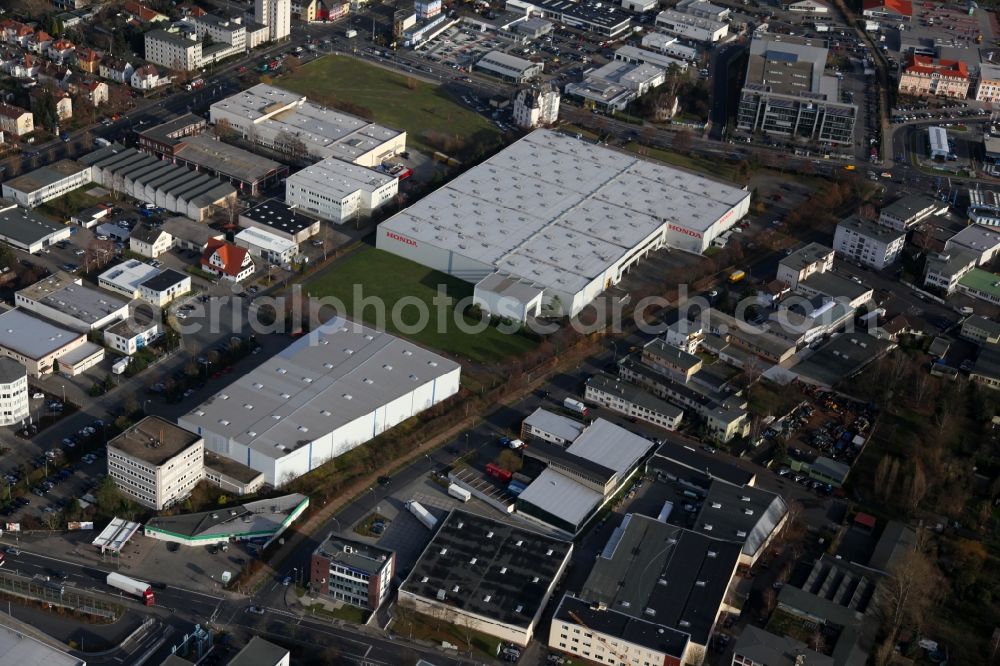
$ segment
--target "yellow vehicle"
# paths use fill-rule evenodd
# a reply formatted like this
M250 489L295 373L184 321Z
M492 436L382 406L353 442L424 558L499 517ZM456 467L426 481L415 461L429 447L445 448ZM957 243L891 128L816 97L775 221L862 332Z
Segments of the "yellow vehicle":
M746 273L742 270L737 270L732 273L729 277L729 283L737 283L741 281L746 278Z
M854 165L850 164L844 166L844 169L848 171L852 171L856 170L856 167Z

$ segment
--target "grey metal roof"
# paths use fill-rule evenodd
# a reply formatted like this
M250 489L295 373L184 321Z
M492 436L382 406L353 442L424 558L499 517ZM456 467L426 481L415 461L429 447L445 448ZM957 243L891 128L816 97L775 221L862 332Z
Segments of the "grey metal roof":
M709 480L720 480L735 487L741 487L751 483L755 476L752 472L746 471L732 463L706 454L691 447L681 442L675 442L668 438L660 446L649 462L649 466L655 469L667 470L673 465L677 465L699 473Z
M80 659L35 638L29 634L6 624L0 624L0 664L10 666L85 666L86 662Z
M578 526L604 498L602 494L551 468L545 468L517 498L518 503L527 503L570 525Z
M573 441L586 428L586 424L580 422L567 416L549 411L543 408L538 408L524 420L523 424L537 428L569 442Z
M175 156L221 174L250 182L263 179L283 168L282 164L277 162L223 142L206 134L186 136L181 141L182 145L175 151Z
M3 185L24 193L30 193L58 182L83 171L88 168L85 164L72 160L64 159L49 165L45 166L4 182Z
M91 326L111 314L127 308L128 302L98 289L78 283L81 279L60 271L17 292L17 296L34 301Z
M0 210L0 236L20 245L29 246L39 242L58 232L65 230L65 226L58 224L46 217L33 211L17 207Z
M741 543L744 554L754 556L788 513L787 505L779 495L750 486L736 487L727 483L712 483L693 528L696 531L708 531L706 527L711 526L711 536Z
M459 364L402 339L337 317L315 329L225 388L183 417L185 424L246 445L267 458L279 459L291 451L389 403L419 386L458 370Z
M574 546L569 542L553 538L528 529L460 510L454 510L446 518L420 557L400 589L432 601L514 626L528 627L546 600L549 587L571 553Z
M59 326L19 308L15 308L0 314L0 345L30 359L38 360L85 336L79 332L70 330Z
M674 526L637 514L628 514L612 535L581 589L580 598L593 602L602 602L614 610L636 617L640 617L690 634L693 643L705 645L736 568L740 551L739 544L727 542Z
M598 418L580 434L566 450L567 453L580 457L614 470L623 479L656 444L649 439L636 434L604 419Z
M751 660L756 664L765 664L769 666L834 666L835 662L831 657L810 649L806 644L789 637L775 635L752 625L747 625L743 630L734 648L734 654Z
M273 666L281 661L290 651L263 639L258 636L252 636L247 645L229 662L227 666Z
M341 537L331 532L314 551L314 555L318 555L338 564L367 575L376 575L385 567L386 561L394 555L393 551L389 550L367 543Z
M22 364L12 358L5 356L0 356L0 383L9 384L18 380L26 377L26 369Z
M644 352L671 365L677 366L686 371L702 363L702 360L697 356L667 343L661 338L655 338L643 347Z
M237 506L221 508L203 512L170 516L159 516L151 518L144 527L167 532L190 538L220 536L235 534L266 533L274 533L303 502L308 502L308 496L294 493L288 495L260 500Z
M203 223L196 222L186 217L179 216L170 218L164 221L162 228L174 237L190 242L203 245L207 243L209 239L223 237L223 233Z
M939 205L943 205L926 195L916 194L918 195L906 195L889 205L881 209L880 214L891 216L905 221L921 213Z

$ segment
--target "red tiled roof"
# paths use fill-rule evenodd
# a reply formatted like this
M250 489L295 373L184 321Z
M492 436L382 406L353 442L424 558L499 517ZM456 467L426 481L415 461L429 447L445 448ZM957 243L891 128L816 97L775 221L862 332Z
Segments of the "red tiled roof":
M151 21L160 16L161 14L137 2L128 2L123 7L124 11L142 21Z
M76 56L79 61L86 62L94 62L101 59L99 52L94 49L83 47L85 48L78 49Z
M159 72L157 68L153 65L147 64L140 68L134 72L142 78L153 76L158 76Z
M968 79L969 75L968 68L965 62L952 60L941 60L935 61L932 57L913 54L911 57L910 62L906 69L906 73L932 74L937 73L945 76Z
M52 37L48 33L43 30L40 30L35 33L34 38L36 42L40 42L51 41Z
M235 277L243 270L243 265L247 255L246 249L218 239L210 239L203 253L201 260L201 264L205 266L209 266L214 269L219 268L211 264L211 258L217 251L223 263L222 271L226 274Z
M862 9L866 11L874 9L884 9L889 10L901 15L912 17L913 12L911 0L864 0Z
M21 108L3 103L0 103L0 115L2 115L11 118L19 118L28 112Z
M877 520L874 516L866 513L859 512L854 518L854 522L859 525L870 528L874 528L876 524Z
M65 39L60 39L50 46L56 50L66 50L74 48L74 44L70 41Z

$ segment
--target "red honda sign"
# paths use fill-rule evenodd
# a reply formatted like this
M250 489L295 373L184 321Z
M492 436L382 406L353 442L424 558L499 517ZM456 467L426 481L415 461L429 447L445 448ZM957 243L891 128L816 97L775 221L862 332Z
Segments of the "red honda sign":
M416 241L413 240L391 231L386 231L386 237L415 247L418 245Z

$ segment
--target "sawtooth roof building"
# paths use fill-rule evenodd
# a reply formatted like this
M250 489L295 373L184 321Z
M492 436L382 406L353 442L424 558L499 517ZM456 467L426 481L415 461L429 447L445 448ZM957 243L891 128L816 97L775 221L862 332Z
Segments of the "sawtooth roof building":
M323 324L214 395L178 421L181 426L203 435L206 449L233 459L263 473L268 483L279 486L314 469L458 392L460 365L400 338L338 318Z
M539 304L526 314L537 315L543 311L574 316L606 289L618 283L629 268L651 252L669 246L700 253L748 212L750 194L746 190L540 128L378 226L377 247L477 285L475 300L491 312L517 311L498 294L489 293L477 284L497 273L534 286L529 302Z
M399 589L398 604L432 616L440 617L525 647L531 639L536 624L570 559L574 544L527 529L461 510L453 510L446 518Z

